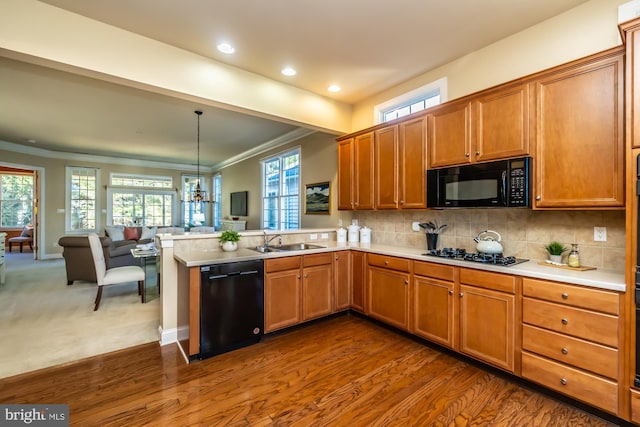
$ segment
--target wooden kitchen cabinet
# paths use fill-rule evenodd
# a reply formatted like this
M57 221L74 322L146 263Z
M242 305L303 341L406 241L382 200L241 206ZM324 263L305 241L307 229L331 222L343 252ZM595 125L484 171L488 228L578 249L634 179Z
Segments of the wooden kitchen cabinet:
M418 261L414 261L413 294L413 307L411 332L417 335L449 348L454 348L455 302L454 294L455 290L454 276L455 268L450 266Z
M333 266L334 276L333 280L334 284L334 311L339 311L348 310L351 304L352 287L351 252L347 250L343 251L338 251L333 253Z
M510 372L514 372L515 342L515 300L516 280L514 276L484 271L461 268L460 273L459 304L460 315L459 335L460 333L459 349L463 353Z
M640 20L636 19L620 25L626 49L626 68L625 72L626 86L625 104L626 112L626 134L631 148L640 148L640 96L636 82L640 82L640 52L637 51L640 44Z
M265 332L268 333L280 329L296 325L302 322L330 314L333 306L333 278L332 253L321 253L271 259L265 260L265 302Z
M624 50L619 47L557 68L537 78L531 87L535 94L534 135L536 149L534 191L534 208L624 208Z
M529 107L530 101L528 84L523 84L513 87L506 87L481 95L472 102L471 118L472 122L472 136L470 157L472 161L485 161L524 156L529 155Z
M367 270L367 262L366 253L357 251L353 251L351 254L352 282L352 291L351 308L362 313L365 313L365 298Z
M376 209L403 209L426 208L426 120L424 116L381 129L375 130L375 157L376 161L375 174Z
M409 330L409 294L410 272L410 260L406 259L375 254L368 254L366 304L365 308L367 315L403 330Z
M276 330L295 325L301 322L302 318L301 301L302 297L301 278L301 256L290 257L265 260L264 306L265 312L265 332L268 333Z
M428 163L430 168L467 164L471 162L471 130L470 126L471 106L469 102L455 102L432 108L427 116L428 126L427 141L429 157Z
M616 292L523 277L522 286L523 301L522 318L522 373L523 377L612 413L618 414L618 380L620 359L619 346L619 326L620 296Z
M323 253L319 254L311 254L303 256L302 283L302 320L304 321L313 319L331 314L333 310L333 299L334 291L332 259L333 257L331 253Z
M374 209L374 132L369 132L347 139L338 141L338 209L345 210L361 210Z

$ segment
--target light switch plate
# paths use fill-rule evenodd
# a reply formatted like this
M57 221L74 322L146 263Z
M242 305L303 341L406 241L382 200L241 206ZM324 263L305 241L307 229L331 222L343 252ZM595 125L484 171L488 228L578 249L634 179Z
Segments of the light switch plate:
M318 235L316 234L310 234L310 240L316 240L318 239Z
M602 242L606 242L607 240L607 231L606 227L594 227L594 241Z

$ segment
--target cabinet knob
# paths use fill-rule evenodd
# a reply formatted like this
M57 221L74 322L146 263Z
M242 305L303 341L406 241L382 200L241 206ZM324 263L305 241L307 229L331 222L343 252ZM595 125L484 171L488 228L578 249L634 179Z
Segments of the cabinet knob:
M569 322L567 318L562 318L561 321L563 325L567 325Z
M448 293L449 295L453 295L453 291L451 290L449 290Z
M561 378L560 382L562 385L566 385L567 383L567 382L566 378Z
M337 256L336 255L335 260L339 260L339 256Z
M541 200L541 196L536 196L535 199L537 200Z
M480 153L481 152L477 151L475 153L476 156L480 155Z
M566 299L564 300L568 299L569 296L568 293L562 293L562 299Z
M389 262L385 260L384 264L387 265L389 264Z
M408 285L409 283L408 279L407 281L406 279L404 282L405 285Z
M466 154L465 152L465 157L468 157L466 158L470 157L470 153L468 151Z
M569 350L565 347L564 346L561 350L562 354L566 355L567 353L568 355Z
M459 294L460 299L462 296L463 298L463 294L461 291Z
M299 279L302 277L299 275L297 275L297 278Z
M304 274L304 278L308 278L308 274Z
M406 204L405 203L404 200L401 200L400 203L402 205Z

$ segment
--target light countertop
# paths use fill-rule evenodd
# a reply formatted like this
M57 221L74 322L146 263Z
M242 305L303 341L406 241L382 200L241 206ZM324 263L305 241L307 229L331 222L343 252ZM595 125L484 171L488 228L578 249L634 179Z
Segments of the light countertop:
M424 255L427 250L376 244L340 243L333 241L315 241L310 243L327 246L323 248L295 251L263 253L247 248L241 248L233 252L223 252L218 249L204 250L189 250L176 253L173 258L188 267L250 260L255 259L265 259L316 253L329 252L344 249L350 249L429 262L509 274L527 277L550 280L624 292L626 288L624 272L599 269L595 270L581 271L564 269L538 264L538 261L530 261L508 267L433 257Z

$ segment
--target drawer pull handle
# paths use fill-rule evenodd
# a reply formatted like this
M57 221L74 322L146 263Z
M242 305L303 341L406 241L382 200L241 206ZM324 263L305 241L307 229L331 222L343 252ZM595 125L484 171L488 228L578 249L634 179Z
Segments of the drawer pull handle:
M562 320L561 320L563 325L567 325L569 321L568 320L567 318L562 318Z
M404 282L405 285L408 285L409 283L408 279L407 281L406 279Z
M387 265L389 264L389 262L385 260L384 264Z
M562 293L562 299L566 299L564 300L568 299L569 295L566 293Z
M566 353L567 355L569 351L568 350L566 347L563 347L561 350L562 354L566 355Z
M451 290L449 290L448 293L449 295L453 295L453 291Z
M566 378L561 378L560 382L562 385L566 385L567 383L567 382Z

